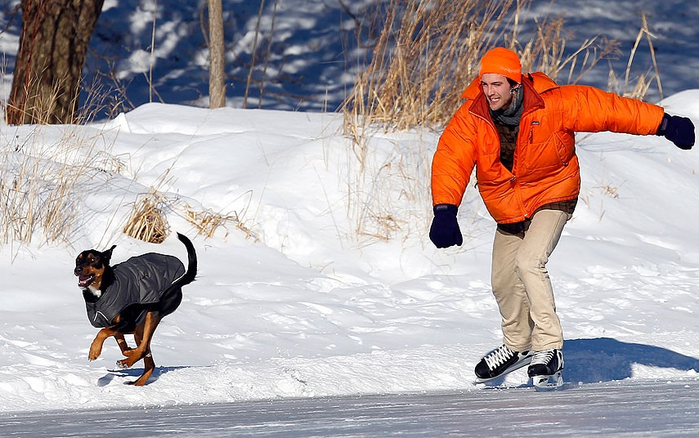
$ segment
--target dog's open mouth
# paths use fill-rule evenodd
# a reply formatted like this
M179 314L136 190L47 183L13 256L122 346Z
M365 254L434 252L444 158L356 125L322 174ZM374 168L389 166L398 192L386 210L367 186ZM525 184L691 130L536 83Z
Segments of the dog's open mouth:
M95 275L80 275L78 278L78 286L84 288L88 287L93 281L95 277L93 276Z

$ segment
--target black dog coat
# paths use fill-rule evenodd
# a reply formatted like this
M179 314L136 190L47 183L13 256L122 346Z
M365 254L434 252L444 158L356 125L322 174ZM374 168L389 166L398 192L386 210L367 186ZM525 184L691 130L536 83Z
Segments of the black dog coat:
M106 287L99 299L86 300L87 313L91 324L98 329L113 325L112 320L130 306L138 305L139 312L134 321L126 321L122 323L134 327L143 322L147 310L143 307L150 305L160 312L162 316L172 313L180 304L182 295L180 287L171 288L172 284L185 273L184 264L177 258L172 256L154 253L150 253L134 257L112 267L114 275L114 282Z

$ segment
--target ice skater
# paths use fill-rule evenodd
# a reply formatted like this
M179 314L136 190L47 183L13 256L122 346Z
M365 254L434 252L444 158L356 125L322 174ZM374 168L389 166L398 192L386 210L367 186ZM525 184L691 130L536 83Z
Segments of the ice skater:
M488 210L497 223L492 252L492 290L500 310L503 345L485 355L474 369L478 381L490 380L528 365L528 374L536 387L562 385L561 372L564 366L562 329L556 310L553 291L546 265L561 236L563 228L574 212L580 190L580 169L575 150L575 133L608 131L641 135L662 135L681 149L690 149L695 143L695 125L687 118L665 114L662 107L582 85L558 85L543 73L522 74L520 61L516 53L502 47L487 52L481 60L479 75L464 92L465 101L448 124L440 138L433 160L431 185L434 215L429 237L439 249L462 244L463 240L457 220L457 212L474 168L479 191Z

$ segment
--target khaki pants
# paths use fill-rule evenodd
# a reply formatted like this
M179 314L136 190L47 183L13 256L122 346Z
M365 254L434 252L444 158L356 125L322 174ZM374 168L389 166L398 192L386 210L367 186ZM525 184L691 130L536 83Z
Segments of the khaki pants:
M564 226L571 216L567 213L557 210L540 210L529 220L524 223L524 232L517 234L508 234L498 229L494 239L492 267L492 287L502 318L503 343L514 351L533 350L561 349L563 345L562 329L556 311L553 291L546 265L560 238Z

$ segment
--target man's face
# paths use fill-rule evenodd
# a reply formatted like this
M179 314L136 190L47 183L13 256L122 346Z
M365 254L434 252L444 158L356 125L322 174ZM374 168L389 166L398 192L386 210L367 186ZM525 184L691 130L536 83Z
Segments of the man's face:
M506 77L503 75L491 73L482 74L481 81L481 87L488 101L491 110L495 111L505 109L509 107L513 100L514 95L512 91L513 89Z

